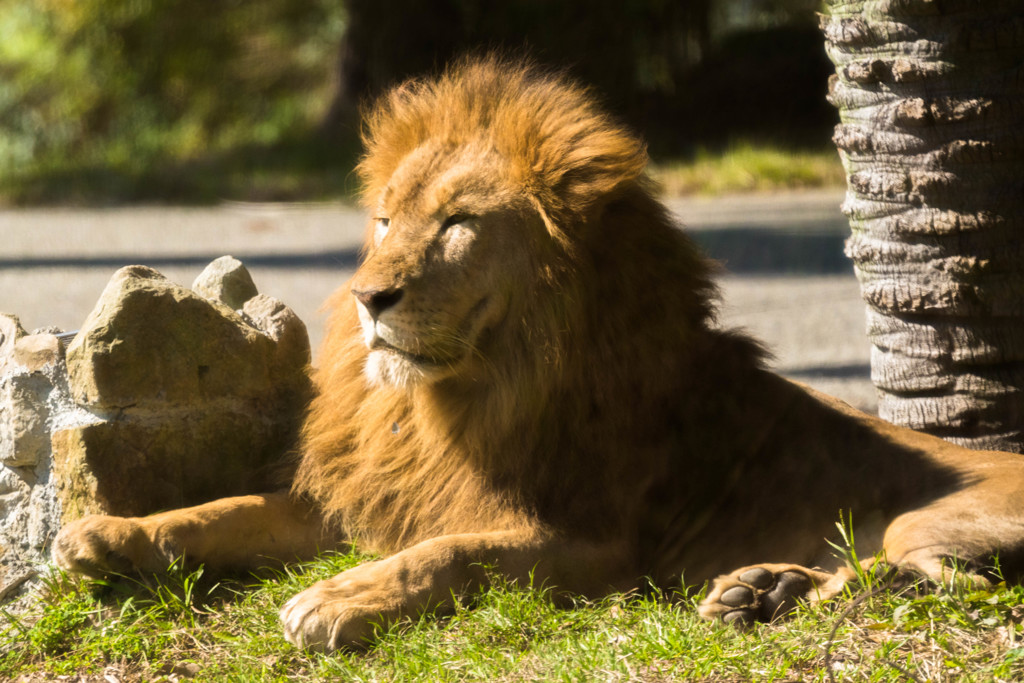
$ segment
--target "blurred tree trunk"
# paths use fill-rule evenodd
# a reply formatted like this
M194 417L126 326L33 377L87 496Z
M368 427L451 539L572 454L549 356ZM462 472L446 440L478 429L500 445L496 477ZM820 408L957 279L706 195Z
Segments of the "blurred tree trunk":
M1011 0L829 0L821 24L836 72L830 83L830 100L841 112L834 138L847 171L848 189L844 208L853 231L847 244L868 310L868 333L872 346L872 378L879 392L881 417L974 448L1024 451L1024 2Z
M465 10L463 0L390 0L386 3L375 0L346 0L345 5L347 24L338 55L336 92L323 124L326 131L340 123L357 124L360 105L365 99L375 97L386 87L411 76L443 66L456 52L463 30Z
M347 26L337 60L336 95L324 119L324 130L330 130L342 122L354 122L360 102L373 97L396 82L444 67L450 60L463 54L493 49L531 56L547 66L567 66L585 83L595 87L618 113L634 118L643 112L651 97L660 102L677 97L676 84L684 70L706 55L710 42L710 0L557 0L514 0L498 3L485 0L346 0Z

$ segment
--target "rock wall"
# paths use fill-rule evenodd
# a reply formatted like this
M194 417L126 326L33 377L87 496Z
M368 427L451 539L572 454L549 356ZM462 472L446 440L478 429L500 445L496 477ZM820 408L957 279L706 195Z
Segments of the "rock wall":
M92 312L76 334L58 335L59 329L26 333L14 315L0 315L0 600L48 557L50 542L62 523L90 513L137 516L225 496L279 487L285 478L290 449L311 390L307 370L311 355L305 325L280 301L258 293L244 265L230 257L220 257L201 274L190 289L172 283L154 270L137 265L115 272Z

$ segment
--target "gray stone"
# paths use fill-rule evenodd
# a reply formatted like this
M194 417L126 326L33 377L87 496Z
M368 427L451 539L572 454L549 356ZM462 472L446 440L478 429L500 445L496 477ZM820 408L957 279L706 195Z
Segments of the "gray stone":
M235 310L242 308L245 302L257 295L258 291L248 271L242 262L226 254L211 262L195 280L192 285L192 290L204 298L220 302Z
M9 601L23 596L35 582L24 578L38 574L38 567L48 560L50 542L60 526L60 507L52 473L51 433L54 426L92 417L72 404L67 387L67 374L62 356L34 371L14 364L8 365L0 375L0 591L6 610Z
M5 372L8 365L13 359L15 343L20 338L26 334L20 323L19 319L13 315L0 313L0 373Z
M260 294L246 301L242 311L244 318L252 325L278 344L274 357L274 376L292 376L309 364L311 357L309 338L306 326L290 308L275 298Z
M24 372L0 377L0 405L5 406L0 416L0 464L9 467L34 467L48 451L50 435L47 423L49 415L47 401L53 385L43 373Z
M33 333L35 334L22 336L15 341L12 360L14 364L25 368L30 372L38 371L48 364L54 364L63 354L63 350L56 335L52 333Z
M306 328L287 306L269 297L251 297L244 317L217 300L208 299L169 281L152 269L133 265L116 272L67 352L70 390L76 403L103 420L53 434L55 467L67 476L60 477L59 490L67 519L87 511L135 515L267 487L266 468L279 460L292 443L311 387L306 370L310 357Z
M169 281L153 269L131 265L116 272L66 353L73 396L78 403L99 410L117 410L199 402L219 396L261 395L270 382L268 362L273 353L273 341L248 324L232 310Z
M229 257L216 260L196 282L203 295L175 284L148 267L132 266L116 271L65 353L52 329L28 336L15 316L0 315L0 591L6 576L16 578L48 558L49 544L61 524L89 513L136 515L279 486L277 473L294 441L312 387L308 376L310 349L305 324L281 301L257 293L242 265Z

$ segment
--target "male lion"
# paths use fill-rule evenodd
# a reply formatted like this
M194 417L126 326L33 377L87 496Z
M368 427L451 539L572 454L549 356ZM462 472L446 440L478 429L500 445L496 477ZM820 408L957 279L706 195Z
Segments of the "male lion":
M386 94L367 117L361 174L370 220L363 264L330 302L333 314L315 378L319 388L304 427L300 463L290 492L232 498L143 518L88 517L66 527L54 543L57 564L71 572L162 571L177 555L212 568L236 568L309 557L357 538L361 548L386 555L307 588L280 611L287 638L296 645L325 650L360 644L372 635L373 624L414 614L488 580L487 565L520 582L529 577L570 593L597 596L634 587L645 576L662 585L715 580L700 613L732 620L768 620L800 599L815 601L835 595L854 573L828 553L840 511L867 525L856 534L861 554L881 552L888 563L940 580L947 559L957 558L979 572L994 552L1012 559L1024 544L1024 459L1004 453L974 452L875 419L766 371L756 343L712 324L714 294L707 263L653 195L643 173L647 159L643 143L603 114L584 90L531 66L489 58L464 62L436 80L411 81Z

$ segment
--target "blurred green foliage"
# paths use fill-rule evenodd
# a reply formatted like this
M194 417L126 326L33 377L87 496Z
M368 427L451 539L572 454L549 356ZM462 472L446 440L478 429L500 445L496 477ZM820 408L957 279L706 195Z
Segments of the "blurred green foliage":
M333 64L346 20L339 3L325 0L0 0L0 178L67 168L70 158L78 165L139 173L156 161L170 163L245 146L273 143L300 129L315 125L330 102Z
M811 10L813 0L347 0L0 0L0 203L210 202L225 198L256 200L305 200L352 195L359 104L399 80L438 69L459 54L490 49L529 54L542 63L564 68L597 91L613 112L646 136L656 159L669 163L692 157L698 149L727 150L736 139L772 146L821 148L827 141L836 114L823 97L830 68Z

